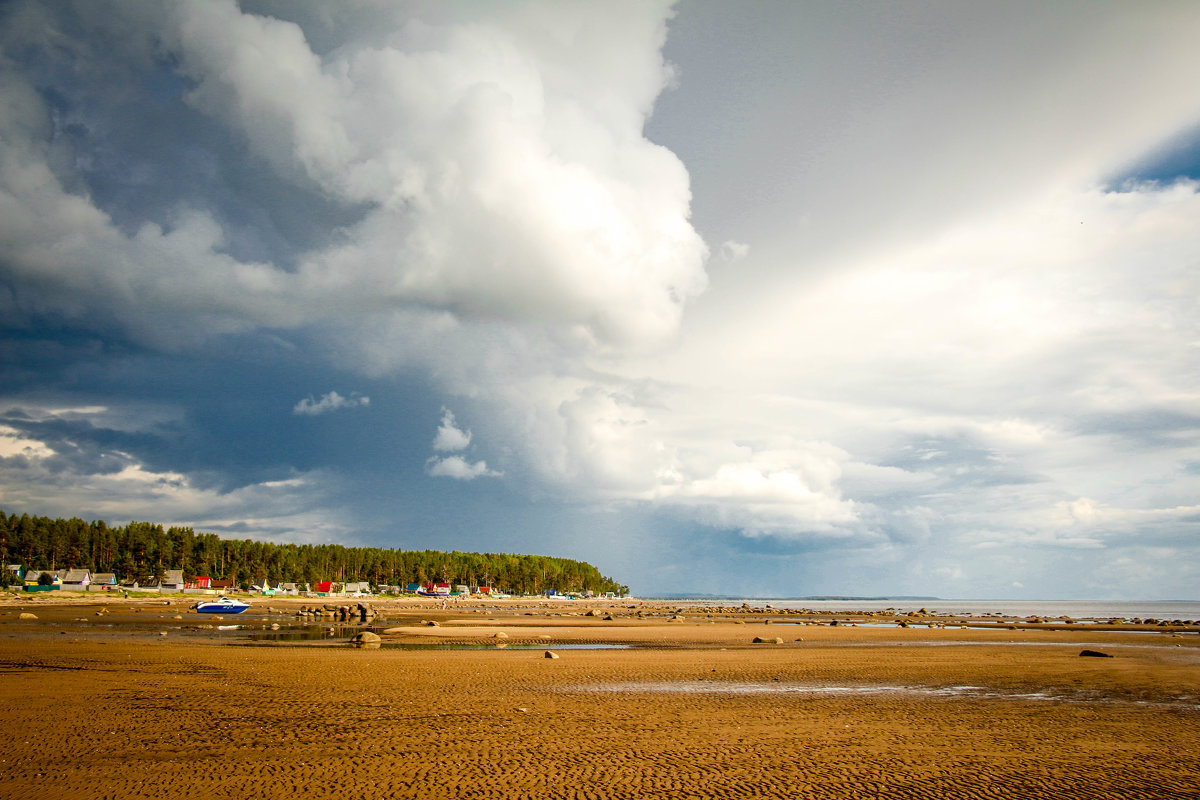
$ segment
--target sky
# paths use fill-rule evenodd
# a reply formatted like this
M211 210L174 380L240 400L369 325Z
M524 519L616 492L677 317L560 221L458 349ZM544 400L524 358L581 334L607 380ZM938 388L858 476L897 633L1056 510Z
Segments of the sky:
M315 0L10 0L0 6L0 507L8 513L184 525L233 538L396 548L536 553L586 560L639 594L898 595L1010 599L1200 599L1200 92L1200 5L1192 2L578 2L319 2Z

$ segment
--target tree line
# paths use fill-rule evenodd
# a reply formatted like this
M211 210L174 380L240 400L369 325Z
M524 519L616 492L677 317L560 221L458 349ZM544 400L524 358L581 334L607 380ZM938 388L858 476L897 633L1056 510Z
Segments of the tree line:
M167 569L183 569L185 581L200 576L233 581L244 588L264 584L368 581L375 586L435 582L487 586L518 594L536 594L552 589L564 592L628 593L628 588L601 574L593 565L571 559L534 555L401 550L337 545L283 544L222 538L213 533L197 533L190 527L167 527L147 522L133 522L123 526L110 526L104 522L6 514L0 509L0 565L19 563L29 570L83 569L116 574L119 580L161 579ZM11 581L9 570L4 570L0 580Z

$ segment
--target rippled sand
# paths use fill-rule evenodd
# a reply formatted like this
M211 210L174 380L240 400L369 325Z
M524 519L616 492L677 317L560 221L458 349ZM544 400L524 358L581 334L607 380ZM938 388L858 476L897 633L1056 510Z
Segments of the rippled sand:
M251 644L245 635L272 623L296 626L295 603L219 621L199 617L180 600L90 606L9 605L0 609L0 687L7 743L0 755L0 797L524 798L923 797L1200 797L1200 634L1143 635L1096 631L912 629L770 625L722 616L633 618L629 605L614 606L615 619L583 618L558 606L475 608L408 607L385 612L383 649L351 650L347 628L306 645ZM549 660L542 645L623 642L630 649L561 649ZM480 650L403 649L400 644L477 644ZM1114 658L1080 658L1082 647L1099 648ZM768 634L784 643L751 644ZM38 620L19 620L20 610L38 614ZM236 621L238 631L214 630Z

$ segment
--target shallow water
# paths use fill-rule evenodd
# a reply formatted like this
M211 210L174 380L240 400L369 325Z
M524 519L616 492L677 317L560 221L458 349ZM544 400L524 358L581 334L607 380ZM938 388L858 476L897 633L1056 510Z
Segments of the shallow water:
M563 691L606 694L713 694L737 696L752 695L778 695L802 697L906 695L939 698L996 699L1074 703L1098 703L1200 711L1200 697L1191 695L1155 702L1105 696L1094 692L1074 691L1013 692L978 686L956 686L940 687L905 685L866 685L852 686L797 684L779 682L765 683L715 681L681 681L677 682L624 682L566 687Z

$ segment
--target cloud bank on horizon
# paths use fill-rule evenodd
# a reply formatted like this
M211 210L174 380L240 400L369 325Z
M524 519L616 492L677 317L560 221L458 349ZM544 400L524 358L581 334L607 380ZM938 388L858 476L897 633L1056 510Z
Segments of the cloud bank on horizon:
M1200 553L1200 97L1199 8L1167 3L1062 8L961 2L881 9L799 3L354 4L216 0L51 3L26 0L6 5L0 27L0 505L9 511L181 522L230 535L418 547L553 552L587 559L641 591L931 593L947 596L1180 596L1194 594ZM312 386L360 386L364 392L311 394Z

